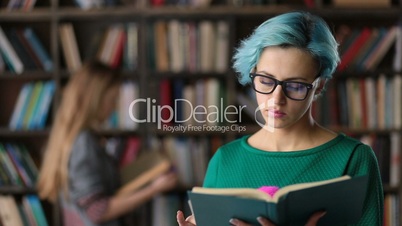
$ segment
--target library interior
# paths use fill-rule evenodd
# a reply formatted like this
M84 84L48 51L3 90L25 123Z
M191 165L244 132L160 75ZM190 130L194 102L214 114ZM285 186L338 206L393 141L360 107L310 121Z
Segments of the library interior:
M384 197L383 226L402 226L401 202L402 198L402 166L401 162L402 144L402 0L5 0L0 3L0 225L32 226L64 225L66 213L58 198L53 202L41 197L43 186L37 186L41 176L49 139L64 119L58 109L68 110L63 99L74 98L68 92L75 85L72 76L84 76L80 70L90 61L97 60L121 76L111 115L99 123L88 112L86 118L98 123L94 132L116 168L122 187L117 191L115 201L152 183L162 174L174 170L177 183L172 189L162 188L122 216L118 225L155 226L177 226L176 212L181 209L187 217L192 212L188 203L188 191L203 184L210 159L222 145L256 132L263 127L265 122L255 98L253 86L239 84L237 72L233 68L233 57L237 48L262 22L281 14L297 11L304 11L323 18L338 43L340 62L324 91L312 104L311 113L317 123L335 132L345 134L370 146L378 162ZM79 112L85 102L85 94L92 95L90 82L82 79L83 93L71 109ZM62 141L69 145L59 148L68 154L73 144L68 142L73 128L68 128ZM55 176L60 189L65 185L62 178ZM54 175L67 174L62 170ZM56 160L67 166L67 161Z

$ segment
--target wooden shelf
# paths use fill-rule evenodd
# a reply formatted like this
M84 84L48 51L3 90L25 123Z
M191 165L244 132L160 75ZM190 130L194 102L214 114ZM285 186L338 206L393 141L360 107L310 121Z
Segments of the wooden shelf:
M50 22L54 16L56 14L50 9L52 8L36 8L33 10L28 12L20 11L22 10L9 11L6 9L0 9L0 22L18 22L22 23L41 22Z
M26 22L51 20L55 17L58 19L71 19L76 20L85 19L96 20L111 16L119 18L133 17L162 17L167 16L182 17L197 17L201 16L205 17L216 16L236 16L267 17L287 12L300 10L307 11L320 15L333 18L340 17L347 17L370 16L374 18L378 17L383 19L386 18L398 18L402 13L402 7L364 8L335 8L330 6L314 8L308 8L304 6L280 5L240 6L242 7L220 5L205 7L177 6L151 7L138 7L121 5L113 7L107 7L96 9L83 10L77 7L70 6L68 7L60 7L54 10L51 8L36 8L32 11L26 12L20 10L10 11L3 9L0 10L0 21L15 21Z
M40 71L28 71L21 74L18 74L9 72L5 72L0 76L0 80L39 80L52 79L54 78L54 74L52 73Z
M33 137L45 137L49 135L50 130L49 128L42 130L11 130L7 128L0 128L0 137L5 138L14 138Z
M37 192L38 191L34 188L30 188L19 186L0 186L0 194L4 194L19 195L32 194Z

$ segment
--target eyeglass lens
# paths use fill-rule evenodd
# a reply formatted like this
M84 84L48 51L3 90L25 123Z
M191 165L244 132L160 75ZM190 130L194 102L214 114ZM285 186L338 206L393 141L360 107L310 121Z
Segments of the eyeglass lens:
M284 92L286 96L292 99L301 100L305 99L305 96L306 98L308 92L308 88L306 84L298 82L285 81L281 84ZM255 90L262 93L268 94L272 93L280 82L280 81L276 80L272 78L263 76L255 75L253 81Z

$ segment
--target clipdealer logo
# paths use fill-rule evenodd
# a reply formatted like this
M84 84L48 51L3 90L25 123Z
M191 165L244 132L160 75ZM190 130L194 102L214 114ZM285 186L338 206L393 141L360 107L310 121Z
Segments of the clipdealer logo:
M275 119L276 118L267 116L265 119L264 114L262 114L262 111L269 108L269 106L274 106L274 101L273 99L269 99L268 101L262 103L255 109L254 114L254 118L256 123L262 128L270 132L274 132L275 126Z
M230 105L224 106L223 98L220 98L218 105L211 105L207 106L201 105L194 105L189 101L185 99L175 99L173 105L158 105L156 99L148 98L140 98L131 102L129 106L129 115L130 119L137 123L156 123L158 129L170 132L204 131L224 132L233 131L241 132L246 131L246 127L238 125L242 122L242 115L245 105ZM135 110L145 106L145 104L146 114L142 119L138 117ZM233 125L218 125L221 123L229 123ZM178 123L175 125L169 125L170 122ZM184 113L183 109L188 109Z

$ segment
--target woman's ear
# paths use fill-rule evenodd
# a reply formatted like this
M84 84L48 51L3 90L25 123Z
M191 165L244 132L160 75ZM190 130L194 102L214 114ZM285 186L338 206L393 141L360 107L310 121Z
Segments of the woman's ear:
M314 99L313 99L314 101L318 99L318 98L322 93L325 89L325 84L326 86L327 79L325 79L319 78L319 81L316 82L318 83L314 92Z
M318 84L314 94L316 96L318 96L324 91L327 80L328 79L319 78Z

